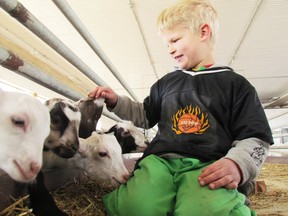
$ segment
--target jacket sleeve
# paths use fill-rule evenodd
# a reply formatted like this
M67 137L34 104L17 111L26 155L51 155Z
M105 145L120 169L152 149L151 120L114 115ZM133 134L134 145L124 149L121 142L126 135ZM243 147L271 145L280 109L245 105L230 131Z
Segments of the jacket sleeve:
M270 148L270 143L268 143L257 138L249 138L239 141L234 141L232 145L232 147L228 152L224 158L228 158L232 160L238 164L241 170L242 174L242 179L240 183L241 185L248 181L255 179L259 174L260 170L262 167L267 156L269 148Z
M266 116L260 100L256 90L247 80L243 79L242 82L238 82L238 83L232 92L234 92L233 100L233 104L231 110L231 114L230 123L231 127L230 129L232 134L233 140L243 140L247 138L254 137L264 141L270 144L273 144L273 139L271 130Z
M159 81L155 82L150 90L150 95L144 99L143 103L132 101L129 97L125 96L118 96L117 105L112 109L107 108L108 110L113 112L123 120L129 120L133 122L135 126L147 129L154 127L160 119L161 107L161 98L159 94Z
M147 129L149 128L149 122L147 118L146 119L146 115L143 103L132 101L129 97L125 96L119 96L118 94L118 98L116 106L112 109L108 107L107 108L109 111L113 112L119 117L124 120L129 120L133 122L135 126Z

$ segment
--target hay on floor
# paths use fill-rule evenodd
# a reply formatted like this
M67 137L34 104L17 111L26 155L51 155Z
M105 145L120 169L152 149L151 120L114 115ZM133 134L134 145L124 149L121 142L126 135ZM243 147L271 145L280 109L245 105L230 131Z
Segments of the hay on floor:
M93 179L87 176L85 180L76 180L67 184L53 192L52 193L56 203L61 210L67 213L71 216L78 216L80 215L91 216L89 215L106 216L102 202L102 197L113 190L111 186L99 183ZM29 196L26 196L17 200L11 205L2 211L0 212L0 216L31 216L35 215L31 213L32 209L29 209Z
M80 181L76 180L65 185L52 193L55 200L60 208L71 216L77 216L81 215L90 216L106 216L105 213L102 202L102 197L113 190L111 187L98 183L94 180L88 177L85 179ZM257 194L250 197L251 203L251 208L257 211L257 216L284 216L288 215L288 209L287 205L288 201L288 164L264 164L258 179L264 180L267 186L267 192ZM17 200L10 206L1 212L0 216L20 216L33 215L28 207L29 205L29 199L27 195L21 199Z

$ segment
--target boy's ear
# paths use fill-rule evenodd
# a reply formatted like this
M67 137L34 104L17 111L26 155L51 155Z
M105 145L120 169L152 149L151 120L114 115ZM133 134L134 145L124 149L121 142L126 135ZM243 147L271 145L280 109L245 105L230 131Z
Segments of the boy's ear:
M202 24L200 27L200 37L202 41L203 41L210 37L211 33L211 29L209 25L207 24Z

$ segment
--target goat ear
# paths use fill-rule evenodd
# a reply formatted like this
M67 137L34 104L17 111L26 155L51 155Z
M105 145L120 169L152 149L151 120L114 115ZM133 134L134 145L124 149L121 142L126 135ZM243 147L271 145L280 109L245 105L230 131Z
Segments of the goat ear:
M94 99L94 103L99 107L103 107L104 105L104 101L105 99L101 97L97 99Z
M62 110L66 107L66 104L64 102L60 101L59 104Z

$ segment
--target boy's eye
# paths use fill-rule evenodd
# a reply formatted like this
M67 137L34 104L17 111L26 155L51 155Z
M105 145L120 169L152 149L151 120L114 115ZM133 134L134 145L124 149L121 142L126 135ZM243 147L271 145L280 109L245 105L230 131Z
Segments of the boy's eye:
M177 38L172 41L173 43L177 42L180 38Z

